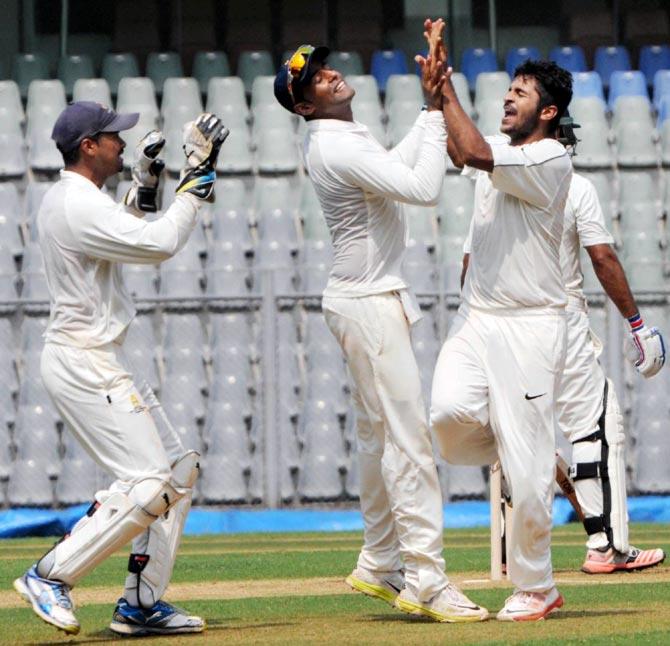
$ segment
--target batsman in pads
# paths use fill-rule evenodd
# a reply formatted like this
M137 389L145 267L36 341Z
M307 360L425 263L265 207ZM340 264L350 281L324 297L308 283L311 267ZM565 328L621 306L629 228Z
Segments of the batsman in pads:
M444 572L442 500L422 398L419 374L409 335L410 325L420 318L420 311L403 278L401 267L408 233L402 204L434 205L439 197L446 166L446 132L441 109L440 82L442 71L432 56L444 26L440 20L428 29L429 59L419 58L427 109L421 112L407 136L390 152L379 144L365 126L353 120L351 103L354 93L340 73L327 65L328 48L301 46L281 68L275 79L275 96L282 106L307 120L307 133L303 148L305 165L313 183L330 230L334 251L334 262L322 301L325 320L342 348L352 379L352 397L356 408L361 507L365 524L364 541L357 565L346 581L353 589L385 601L406 612L446 622L484 621L489 612L472 602L450 582Z
M59 180L45 195L36 220L50 298L51 311L41 361L41 373L45 386L66 426L98 464L117 479L108 490L96 492L94 503L68 534L13 583L16 590L27 600L39 617L67 633L76 635L80 629L68 591L116 550L133 541L123 597L118 601L110 627L119 634L135 635L201 632L206 627L203 618L189 615L161 599L168 585L199 467L199 453L184 447L146 381L135 383L131 366L123 351L123 338L136 312L133 303L122 282L122 263L160 263L182 249L196 224L200 203L213 197L216 157L228 131L217 117L207 113L184 126L183 143L186 157L175 201L160 218L150 222L142 219L145 211L156 211L156 193L163 162L157 157L165 142L160 131L151 131L138 145L132 170L133 181L123 204L116 204L102 189L106 180L122 170L125 144L119 133L136 125L139 114L119 114L95 102L76 102L68 105L57 119L52 134L66 164Z
M510 137L483 137L459 103L448 73L443 87L443 110L449 133L448 152L457 167L465 167L476 179L470 262L462 293L462 302L437 361L432 385L431 423L443 457L453 464L488 465L500 460L511 494L515 511L511 529L514 543L507 566L515 590L496 617L503 621L531 621L541 619L564 604L553 578L550 549L555 461L555 402L566 353L566 296L561 274L560 249L565 205L572 175L570 156L554 135L572 96L571 73L547 61L529 61L518 67L505 98L501 130Z
M612 246L614 241L607 228L595 188L588 178L574 173L567 200L561 256L563 276L568 297L566 312L568 325L566 362L557 400L560 429L572 445L572 464L569 472L584 519L583 524L588 536L586 557L581 570L591 574L604 574L625 570L640 570L662 563L666 554L660 549L641 550L629 545L625 459L625 431L614 385L606 376L598 360L603 345L590 328L579 249L585 247L599 282L628 324L629 330L626 340L626 354L642 377L649 378L658 373L665 361L665 349L663 337L657 328L644 323L622 267ZM569 127L565 133L573 136L561 139L571 150L577 142Z

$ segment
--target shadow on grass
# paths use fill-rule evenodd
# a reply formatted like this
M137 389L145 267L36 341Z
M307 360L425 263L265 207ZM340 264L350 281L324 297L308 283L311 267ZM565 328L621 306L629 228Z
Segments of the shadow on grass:
M631 609L627 609L611 608L613 609L593 610L561 610L551 615L550 620L563 619L585 619L589 618L613 616L643 614L649 610L641 609L637 610Z

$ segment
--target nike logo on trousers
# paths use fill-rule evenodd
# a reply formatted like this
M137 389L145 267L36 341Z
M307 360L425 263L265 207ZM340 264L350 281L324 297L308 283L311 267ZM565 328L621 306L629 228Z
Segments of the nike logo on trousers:
M543 396L547 394L545 393L544 393L532 396L527 393L525 395L525 399L528 400L532 400Z

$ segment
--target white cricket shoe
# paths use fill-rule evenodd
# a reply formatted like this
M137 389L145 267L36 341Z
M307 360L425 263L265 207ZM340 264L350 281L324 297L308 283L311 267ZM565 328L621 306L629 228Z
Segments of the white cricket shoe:
M42 578L37 575L35 564L21 577L16 579L13 584L14 588L27 602L31 604L34 611L42 620L71 635L79 634L80 625L73 613L74 605L69 594L70 587L63 583Z
M446 587L428 602L422 602L406 587L398 596L395 601L395 607L409 614L426 616L440 622L459 623L485 621L489 616L488 610L475 604L452 583L448 583Z
M404 589L405 585L404 572L399 570L384 572L380 571L376 572L357 566L345 580L345 581L352 589L371 597L380 599L391 605L393 605L399 593Z
M564 601L556 587L554 587L546 593L532 592L526 592L518 590L508 597L503 608L497 615L497 619L501 621L536 621L544 619L547 615L563 606Z

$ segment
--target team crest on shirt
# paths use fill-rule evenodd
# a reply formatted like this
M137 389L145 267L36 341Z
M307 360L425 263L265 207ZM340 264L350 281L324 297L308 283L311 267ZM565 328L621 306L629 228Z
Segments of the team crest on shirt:
M134 413L142 413L147 411L147 407L143 404L135 393L130 394L130 402Z

